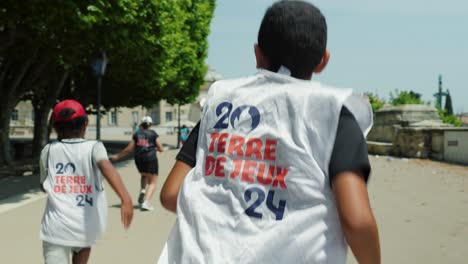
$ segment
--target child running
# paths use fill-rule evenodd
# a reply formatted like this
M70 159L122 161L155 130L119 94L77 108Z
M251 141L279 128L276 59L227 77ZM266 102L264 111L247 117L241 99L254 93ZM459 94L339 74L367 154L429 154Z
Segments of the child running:
M372 113L369 103L352 94L351 90L332 88L310 80L314 74L320 73L328 63L331 53L326 49L327 28L324 16L314 5L303 1L278 1L265 12L258 34L258 43L254 48L259 73L249 77L215 82L210 88L199 127L194 130L180 152L161 193L161 202L167 209L177 213L177 220L158 263L322 263L345 264L348 244L359 263L380 264L380 249L377 227L370 205L366 184L370 171L365 137L372 125Z
M79 102L72 100L66 100L56 104L52 115L53 125L58 137L58 140L45 146L41 153L40 167L41 187L47 194L47 203L40 230L40 237L43 242L43 253L46 264L59 264L70 263L70 257L73 264L87 264L92 247L105 231L107 218L107 207L106 196L103 186L103 175L121 200L121 220L125 229L129 228L133 215L133 207L131 199L118 173L109 161L106 150L101 142L97 141L84 139L86 129L88 122L85 110Z
M162 153L164 149L160 141L159 136L155 131L151 129L152 119L150 116L144 116L141 121L140 129L132 135L132 139L125 149L123 150L115 156L110 159L113 161L117 161L131 152L135 150L134 158L136 166L141 175L140 182L141 187L138 199L138 202L142 211L151 211L155 209L150 203L151 200L156 189L157 178L159 170L157 155L157 151Z

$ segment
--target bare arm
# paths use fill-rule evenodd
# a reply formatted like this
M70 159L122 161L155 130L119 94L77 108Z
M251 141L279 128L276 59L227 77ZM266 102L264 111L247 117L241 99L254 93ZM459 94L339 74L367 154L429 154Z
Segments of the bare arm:
M354 172L346 171L335 176L332 183L333 191L336 198L337 207L342 227L347 241L359 264L377 264L381 263L379 239L377 225L370 206L366 184L362 176Z
M125 229L128 229L131 223L133 216L133 206L131 198L118 172L108 160L100 160L98 163L98 167L112 188L120 198L122 204L121 207L121 220L123 225Z
M160 152L164 152L164 149L160 141L159 137L157 137L155 142L157 150Z
M116 161L127 155L132 151L133 151L135 147L135 143L132 139L129 144L125 147L125 149L120 152L115 156L111 158L112 161Z
M185 163L180 161L176 161L165 182L162 188L160 195L160 199L161 203L166 209L175 213L177 206L177 197L181 186L188 172L193 168Z

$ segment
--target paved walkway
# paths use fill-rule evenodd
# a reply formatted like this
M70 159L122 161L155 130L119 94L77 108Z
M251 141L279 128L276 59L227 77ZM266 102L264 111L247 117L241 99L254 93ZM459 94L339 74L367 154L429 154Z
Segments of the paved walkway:
M373 172L369 185L369 189L373 207L379 225L382 247L383 263L422 263L429 264L452 263L467 263L468 255L468 167L450 165L431 161L419 160L394 159L386 157L371 157ZM120 223L119 203L115 194L108 188L109 213L108 222L108 229L104 237L93 249L89 263L100 264L155 263L175 219L174 215L161 208L156 196L152 199L157 208L154 212L141 212L136 209L133 224L130 230L125 233ZM44 195L35 193L32 188L28 193L17 196L13 199L0 201L0 250L2 257L1 263L42 263L41 243L38 237L38 230L45 203ZM139 178L132 161L126 161L119 164L118 169L135 201L138 190ZM160 178L158 184L158 192L174 161L176 150L170 150L160 155ZM356 263L350 253L348 264Z
M111 263L116 264L123 263L155 263L174 222L176 216L161 208L158 196L161 186L174 162L177 150L169 150L159 155L160 172L161 176L158 180L158 187L153 202L156 208L153 212L142 212L136 208L131 228L125 233L120 223L120 203L118 198L108 185L107 192L109 210L107 231L104 236L93 249L89 263ZM39 238L39 226L46 202L45 195L32 189L28 193L15 196L0 201L0 241L1 263L23 264L30 263L42 263L42 247ZM128 160L116 165L136 205L136 201L139 190L139 175L132 160Z

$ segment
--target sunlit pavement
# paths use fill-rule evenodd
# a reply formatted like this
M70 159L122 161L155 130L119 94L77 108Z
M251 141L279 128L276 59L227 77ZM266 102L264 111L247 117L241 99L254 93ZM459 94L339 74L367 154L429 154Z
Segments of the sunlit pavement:
M412 160L371 156L373 170L369 183L369 189L372 205L378 222L381 240L383 263L465 263L468 258L468 201L468 167L423 160ZM174 215L161 208L158 197L161 186L174 162L177 150L169 150L160 155L160 173L157 192L152 201L157 210L150 212L142 212L135 208L135 216L130 231L124 231L120 223L119 201L116 195L107 187L107 193L109 206L108 229L104 236L93 249L89 263L155 263L157 259L175 219ZM39 237L39 227L46 200L44 195L31 189L27 193L14 196L0 201L0 250L2 257L1 263L42 263L42 249ZM135 203L139 189L139 175L131 159L116 165ZM356 263L349 251L349 263Z

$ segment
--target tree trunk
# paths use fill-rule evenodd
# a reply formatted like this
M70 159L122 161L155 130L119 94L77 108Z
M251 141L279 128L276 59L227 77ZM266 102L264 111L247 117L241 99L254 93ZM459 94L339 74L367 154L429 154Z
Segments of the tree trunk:
M15 70L9 67L13 64L8 59L5 67L0 75L0 90L1 94L0 101L0 164L12 165L13 162L11 150L11 144L9 136L10 128L10 116L13 109L21 98L26 90L26 87L21 87L21 84L28 72L37 56L38 50L37 48L30 57ZM11 73L11 77L7 75Z
M34 118L34 133L32 145L33 150L32 154L34 158L38 158L42 149L47 143L49 141L48 124L48 114L51 108L52 107L43 107L39 108L34 105L35 120Z
M10 115L13 108L8 103L0 103L0 159L0 164L12 165L13 160L12 157L10 141L9 137L10 127Z
M49 126L49 114L55 103L63 87L68 76L68 73L63 73L60 78L60 79L48 85L49 89L46 89L45 93L41 93L43 98L35 98L33 102L35 114L34 126L33 149L33 157L38 158L42 149L47 143L49 140L50 133Z

